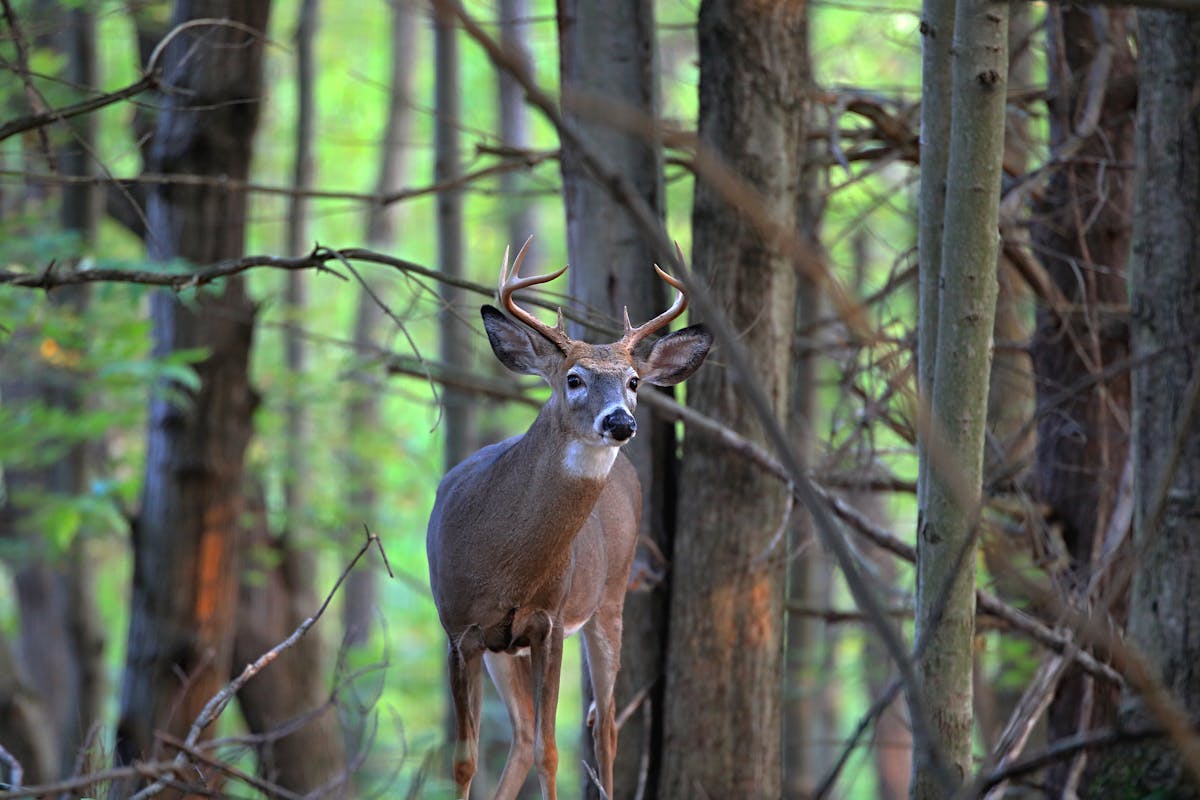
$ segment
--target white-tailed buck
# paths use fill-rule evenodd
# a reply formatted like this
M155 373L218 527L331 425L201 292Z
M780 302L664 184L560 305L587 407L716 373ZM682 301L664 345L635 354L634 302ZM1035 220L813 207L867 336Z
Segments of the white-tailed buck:
M582 631L595 703L589 713L600 782L611 798L616 737L613 689L620 658L623 602L639 529L641 489L632 463L618 450L635 435L634 409L639 382L671 386L691 376L709 352L712 336L700 326L685 328L642 347L641 342L682 314L688 302L682 285L655 266L660 276L678 290L672 308L636 329L625 314L625 335L613 344L591 345L566 336L560 311L556 328L543 323L513 301L515 291L553 280L564 272L521 278L518 271L530 241L525 242L509 274L507 248L500 276L500 301L517 323L489 304L481 307L483 322L495 356L510 370L544 377L553 392L526 433L484 448L449 471L440 484L426 535L432 592L449 642L449 673L457 730L454 773L458 796L466 799L476 768L481 698L481 661L485 663L511 717L512 743L495 797L514 798L535 763L544 799L556 797L555 778L558 759L554 731L564 636Z

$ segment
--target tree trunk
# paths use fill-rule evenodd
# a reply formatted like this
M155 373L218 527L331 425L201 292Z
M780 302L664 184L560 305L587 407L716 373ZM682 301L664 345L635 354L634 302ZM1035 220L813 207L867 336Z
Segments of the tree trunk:
M1196 99L1200 91L1200 13L1137 10L1138 41L1154 43L1138 50L1138 85L1136 201L1130 267L1132 348L1135 358L1143 359L1133 374L1134 546L1139 557L1130 598L1129 635L1154 668L1176 707L1194 721L1200 714L1200 519L1200 426L1197 422L1199 384L1195 319L1200 315L1200 234L1195 215L1200 205L1200 130L1196 123ZM1195 753L1183 756L1166 742L1155 742L1119 766L1124 778L1121 796L1200 797ZM1150 723L1138 697L1128 696L1123 717Z
M104 689L104 657L105 637L96 611L90 553L93 544L86 531L75 534L65 552L51 552L41 530L30 530L22 520L27 510L10 498L8 507L0 510L0 536L21 538L27 547L13 575L21 624L18 657L25 685L19 697L12 700L14 710L40 704L50 724L40 742L54 749L30 763L39 771L43 761L54 762L50 778L68 775L75 769L79 751L99 718ZM89 459L95 443L81 442L72 445L60 461L48 467L21 469L7 464L3 480L9 498L28 490L47 494L46 502L79 496L87 491ZM17 369L4 375L2 395L7 404L27 402L76 414L86 407L77 372L44 366L41 371ZM56 5L42 10L63 15L55 36L43 42L66 57L65 82L81 92L95 85L94 18L84 9L64 10ZM99 197L94 187L84 184L63 187L58 217L64 230L77 234L81 249L93 247ZM59 169L66 175L87 176L96 171L89 151L95 140L95 118L85 116L73 119L55 149ZM57 314L78 318L88 307L90 291L85 287L67 287L49 296ZM9 730L0 721L0 741L8 741ZM15 687L17 682L0 681L0 686ZM19 335L9 346L21 346ZM29 719L24 713L11 719Z
M320 635L309 633L270 664L263 673L245 685L237 696L249 730L263 739L257 747L260 776L299 795L333 784L345 772L346 760L337 710L331 697L333 680ZM238 619L232 661L235 667L250 663L291 634L321 604L313 589L313 566L309 555L282 537L273 537L268 525L262 488L256 485L248 493L244 516L242 552L260 557L258 563L245 563L239 588Z
M927 419L932 403L932 393L937 354L942 242L946 201L946 175L950 146L952 79L952 54L955 17L955 0L923 0L920 28L922 39L922 82L918 240L919 302L918 336L918 420ZM919 447L918 517L925 515L928 465L928 447ZM919 424L918 429L923 431L927 426Z
M944 797L971 774L972 672L975 607L975 531L979 510L986 409L997 286L998 211L1007 82L1007 3L990 0L962 0L955 11L952 108L940 272L936 355L932 382L929 430L920 442L927 453L921 496L926 505L918 528L916 614L917 667L923 695L930 707L914 710L932 719L931 741L914 751L912 795L915 800ZM935 769L934 753L951 770L947 776Z
M390 26L391 62L387 116L379 153L379 169L374 190L380 194L395 191L405 184L409 171L408 142L412 125L413 86L415 72L418 13L406 0L391 0ZM346 458L348 502L351 513L372 525L378 512L377 471L368 455L379 431L379 372L359 369L346 412L349 448ZM348 575L344 588L342 617L346 643L351 646L365 645L370 639L378 618L377 571L373 563L365 562ZM366 291L359 288L353 335L355 358L362 364L373 364L383 312ZM368 215L366 235L370 247L384 250L394 245L401 212L400 203L387 206L373 206Z
M664 758L660 797L778 798L782 793L781 732L782 644L786 553L768 551L781 525L788 525L787 487L748 462L730 457L725 446L707 434L689 431L681 474L677 540L674 547L664 715ZM796 101L806 87L804 66L805 2L760 3L717 0L702 2L699 16L700 84L699 137L742 179L757 189L776 223L792 226L798 218L798 189L801 180L803 115ZM755 376L780 419L786 419L790 394L791 348L795 325L796 271L790 260L780 256L706 180L697 180L693 213L694 259L698 276L706 282L754 359ZM689 403L751 440L763 444L766 437L749 404L740 402L729 374L721 369L719 354L689 382Z
M832 690L826 670L833 662L834 633L821 617L791 614L786 616L785 675L783 687L783 756L785 795L798 798L810 794L835 757L829 744L831 732L825 728ZM832 594L833 565L829 556L816 542L811 519L805 509L796 509L789 530L787 592L789 605L819 607L827 605ZM795 341L788 418L789 435L807 470L815 440L814 423L817 411L818 356L821 344L816 333ZM815 253L820 249L819 231L823 205L819 179L817 144L806 135L813 124L810 103L803 103L800 140L807 142L797 197L796 225L800 236ZM799 274L796 280L795 331L811 330L821 311L820 287L809 275ZM802 98L815 90L810 59L808 9L805 3L797 60L802 71Z
M385 316L376 301L359 286L352 338L357 366L346 409L348 447L343 457L347 476L347 504L352 519L360 519L373 529L379 524L379 483L374 459L380 428L381 371L379 367L379 330ZM375 190L379 194L395 191L404 185L409 171L408 142L412 125L413 90L419 14L407 0L391 0L390 5L391 61L387 115L380 148ZM372 644L379 629L379 565L366 559L348 575L342 591L342 618L345 646L361 648ZM367 219L366 238L371 248L385 250L395 245L397 229L401 221L402 205L372 206ZM370 745L370 715L352 703L345 711L346 751L356 754Z
M659 146L640 135L612 124L605 106L615 106L651 122L659 117L653 4L641 0L626 0L607 4L560 0L558 10L564 116L586 145L629 180L652 210L663 214L662 154ZM594 324L573 326L572 337L607 341L626 306L631 320L645 321L668 306L662 282L652 270L653 256L632 215L585 169L579 151L567 140L560 158L566 207L570 292ZM668 598L665 587L645 587L649 590L627 596L622 637L622 658L615 693L618 712L639 693L645 693L643 704L621 727L614 773L614 790L616 797L654 797L661 756L662 675ZM639 558L653 560L657 552L670 552L673 527L674 476L676 471L674 427L645 407L638 411L639 436L624 450L636 467L643 486L643 512ZM593 765L592 735L584 723L582 752L586 761ZM584 797L599 798L598 789L584 772ZM585 708L591 701L586 669L583 682Z
M1123 306L1128 298L1124 270L1129 250L1133 184L1128 171L1110 166L1110 162L1131 163L1134 157L1134 58L1128 43L1128 11L1056 6L1048 10L1046 19L1050 90L1050 145L1061 147L1075 136L1084 136L1074 158L1060 166L1035 210L1034 245L1048 274L1075 310L1064 320L1047 307L1039 310L1033 347L1038 413L1036 472L1039 498L1050 508L1050 519L1058 525L1068 562L1055 575L1059 588L1076 603L1087 602L1079 587L1089 587L1099 550L1097 543L1107 527L1128 452L1129 381L1125 372L1080 390L1076 383L1097 375L1129 354L1125 322L1105 309ZM1118 696L1110 686L1086 687L1090 679L1073 669L1060 683L1047 715L1051 741L1095 725L1112 724ZM1086 112L1093 90L1085 78L1104 51L1110 49L1111 63L1097 117L1089 122ZM1060 791L1069 781L1070 762L1064 762L1048 771L1048 783ZM1106 29L1097 31L1096 20L1107 20ZM1115 608L1119 625L1123 601ZM1086 692L1097 692L1086 704Z
M254 491L247 510L242 554L274 552L275 557L263 563L245 565L239 590L237 630L233 653L235 671L287 637L321 603L314 589L314 556L304 536L303 513L307 497L306 414L299 388L304 382L305 340L293 326L284 331L285 361L291 377L287 387L283 486L286 521L278 537L269 530L261 490ZM251 682L239 692L239 703L251 733L266 737L258 749L260 774L283 788L297 792L312 791L337 779L346 766L337 711L329 704L332 678L320 636L307 636L273 662L268 675ZM296 32L298 98L293 187L302 193L312 183L313 105L313 42L317 21L317 0L304 0ZM299 193L289 200L287 253L299 255L305 247L307 201ZM304 318L306 276L301 272L288 273L285 294L290 321L294 324ZM279 730L301 719L306 719L285 736L278 737Z
M7 637L0 631L0 737L0 743L22 768L22 785L35 785L55 780L60 774L59 764L61 748L54 739L55 725L42 698L30 689L28 677L23 674L11 650ZM15 777L11 762L0 758L0 785L14 785Z
M434 9L435 84L435 182L442 183L456 180L461 174L460 134L461 114L460 62L457 25L442 10ZM444 466L447 471L476 450L474 427L473 398L467 393L451 387L444 387L442 399L442 422L445 437ZM471 362L471 329L461 321L467 301L464 290L441 281L439 288L443 309L440 313L441 359L449 367L467 369ZM462 254L462 191L457 188L439 190L437 199L438 270L449 279L460 279L465 275Z
M231 278L218 288L198 293L186 303L173 294L156 293L152 300L155 354L201 347L205 354L196 366L200 387L194 393L179 385L164 386L151 402L145 475L140 515L134 527L134 572L130 628L116 745L117 760L125 764L156 756L156 729L182 738L205 702L224 684L230 671L239 569L239 530L243 499L243 456L252 431L251 416L256 400L247 378L254 313L241 278ZM205 24L180 32L164 52L164 81L178 91L165 93L147 168L153 172L246 179L261 99L261 61L269 4L258 0L179 0L173 17L176 24L199 18L229 19L245 27ZM148 256L157 261L180 259L201 265L243 254L247 195L220 184L155 186L148 193Z
M1034 330L1034 304L1029 288L1008 256L1002 253L997 268L998 288L993 338L995 345L989 385L987 419L988 442L984 460L984 482L1011 501L1022 502L1032 468L1035 439L1031 430L1036 392L1031 357L1026 345ZM1024 669L1025 656L998 645L984 659L982 649L976 666L992 665L984 680L975 682L976 727L983 750L990 752L1005 723L1022 694L1022 687L1012 685L1012 681L990 680L990 674L999 677ZM1009 602L1021 603L1025 593L1014 590L1013 565L1028 561L1028 540L989 529L981 539L982 554L993 589ZM1009 34L1009 72L1010 94L1027 91L1033 84L1033 52L1029 42L1036 29L1029 4L1010 5ZM1030 158L1030 132L1026 114L1009 113L1006 120L1004 165L1007 174L1025 175ZM1028 247L1027 232L1005 231L1005 237L1020 237L1015 246Z
M500 139L504 146L520 150L530 146L529 125L523 90L513 76L505 71L498 71L498 99L500 122ZM520 173L506 170L500 177L500 190L505 208L506 242L518 247L536 229L536 218L532 202L527 198L519 197L518 192L526 183ZM530 0L500 0L500 39L503 46L528 66L531 61L527 44L530 12ZM527 256L528 274L538 274L536 252ZM495 360L489 358L489 364L498 364Z

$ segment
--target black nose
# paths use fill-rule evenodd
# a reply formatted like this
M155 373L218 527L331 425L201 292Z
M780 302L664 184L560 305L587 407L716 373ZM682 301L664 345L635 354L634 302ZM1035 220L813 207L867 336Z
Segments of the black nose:
M601 421L601 431L619 442L623 442L631 438L636 433L636 420L624 409L619 409L612 412Z

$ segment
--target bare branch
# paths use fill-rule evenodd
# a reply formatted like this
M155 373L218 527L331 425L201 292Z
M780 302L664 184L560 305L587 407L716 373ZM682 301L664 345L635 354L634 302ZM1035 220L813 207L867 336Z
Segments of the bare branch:
M142 173L135 177L116 179L105 176L62 175L55 173L37 173L20 170L0 170L0 175L20 177L41 183L64 185L95 184L110 184L117 180L123 185L171 185L208 186L232 192L242 192L275 196L297 197L313 199L354 201L377 206L384 206L464 187L481 180L510 172L530 169L544 161L555 157L556 153L534 153L526 157L512 158L461 174L453 179L386 193L366 193L342 190L300 189L292 187L200 175L182 174ZM90 102L98 101L103 98L96 98Z
M0 761L6 762L9 767L9 785L16 790L20 788L23 780L24 772L22 764L16 757L0 744Z
M132 800L143 800L157 794L169 786L173 775L183 769L202 732L217 719L237 693L245 684L278 658L280 654L294 646L322 616L345 579L370 548L375 545L383 555L382 545L378 537L367 529L366 539L356 554L342 572L316 612L305 620L285 639L266 652L255 661L247 665L238 676L228 683L209 700L195 719L175 758L154 782L132 796ZM391 570L384 555L385 565Z
M64 107L47 110L9 121L0 126L0 141L29 130L45 127L51 124L95 111L153 89L159 85L157 75L148 73L129 85ZM58 179L58 175L48 174L43 176L29 176L41 182ZM99 178L90 178L87 180L104 180Z

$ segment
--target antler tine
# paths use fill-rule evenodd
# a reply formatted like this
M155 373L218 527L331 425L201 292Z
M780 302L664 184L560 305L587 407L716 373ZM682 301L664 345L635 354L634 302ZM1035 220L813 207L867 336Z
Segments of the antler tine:
M538 320L536 316L517 305L513 297L516 291L532 286L547 283L559 277L567 270L567 265L551 274L520 277L520 268L533 237L529 236L519 251L510 272L508 265L509 247L506 248L499 281L499 299L504 308L515 318L565 350L571 341L565 331L561 310L558 311L558 327L552 327Z
M624 324L625 332L621 341L624 346L631 349L647 336L667 326L688 308L688 300L686 289L682 282L668 274L655 263L654 268L658 275L671 286L676 289L676 296L671 307L663 313L635 328L630 324L627 306L624 312Z

